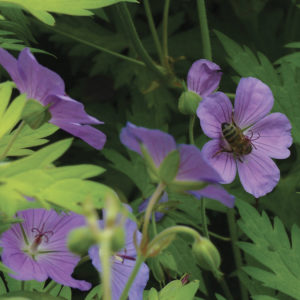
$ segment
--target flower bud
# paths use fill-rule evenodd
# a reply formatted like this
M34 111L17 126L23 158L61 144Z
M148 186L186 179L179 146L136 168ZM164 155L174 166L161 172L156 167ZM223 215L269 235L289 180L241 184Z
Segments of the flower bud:
M146 258L147 257L153 257L159 254L160 253L169 246L176 236L176 234L174 233L172 234L171 234L162 239L160 239L154 244L150 246L150 244L149 243L149 247L147 250Z
M26 103L26 104L22 113L22 119L33 129L37 129L47 122L51 119L51 115L48 109L48 106L44 106L37 101L33 99L29 99Z
M111 249L113 252L117 252L122 249L124 248L125 244L125 233L124 228L119 227L115 227L113 231L113 235L111 241Z
M81 255L85 254L92 245L96 243L96 242L89 228L87 227L81 227L71 231L68 237L67 243L68 247L72 252L76 254Z
M184 91L181 95L179 99L178 106L179 111L184 114L193 115L195 115L199 104L202 99L199 95L194 92L190 91Z
M217 274L220 273L218 270L220 266L221 262L220 254L219 253L217 249L214 245L210 240L206 238L202 238L201 240L195 241L192 247L193 252L196 257L198 263L203 269L211 271Z

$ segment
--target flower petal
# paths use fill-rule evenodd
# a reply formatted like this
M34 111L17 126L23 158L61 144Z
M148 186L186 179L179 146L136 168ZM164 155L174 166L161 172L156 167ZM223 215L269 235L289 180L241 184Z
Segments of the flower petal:
M234 206L235 198L234 196L229 194L226 190L219 185L209 185L203 189L195 191L191 191L190 193L194 195L198 198L201 198L201 196L216 200L231 208Z
M140 144L144 145L152 158L156 166L158 167L167 155L171 151L176 149L176 144L174 138L170 135L166 133L159 130L148 129L142 127L138 127L128 122L126 126L122 130L120 136L121 141L125 146L141 155L141 151Z
M260 152L267 156L279 159L283 159L289 157L290 153L288 147L290 147L293 141L291 134L291 125L289 121L285 115L280 113L272 113L259 121L252 127L248 130L246 134L250 137L252 145Z
M194 91L202 97L206 96L210 94L215 90L216 90L219 85L221 79L222 73L220 68L217 64L205 59L201 59L194 62L189 70L187 78L187 82L188 90Z
M222 134L221 124L225 122L230 124L232 120L232 114L233 110L232 105L229 99L225 94L221 92L217 92L212 95L205 97L200 103L197 110L197 115L200 120L201 127L203 131L208 137L215 138L221 138Z
M104 123L89 115L85 112L83 104L67 96L57 95L49 95L45 100L44 106L50 104L50 111L53 119L58 119L62 120L66 122L70 122L84 124L99 124Z
M58 253L54 252L55 253L48 253L40 256L39 260L39 264L45 269L49 277L55 281L63 285L69 286L73 288L77 288L84 291L91 289L91 283L81 280L77 280L71 277L71 275L80 259L79 257L69 252L62 252Z
M21 52L18 59L18 63L19 73L22 77L24 82L24 86L18 86L17 81L16 83L18 87L22 93L26 93L28 98L32 98L44 103L46 97L50 94L58 94L65 95L65 87L64 82L60 76L54 72L47 68L40 65L30 51L29 48L24 48Z
M125 259L123 262L115 261L112 266L112 300L119 300L135 264L135 261ZM143 263L130 289L129 294L129 300L143 300L143 292L145 288L149 278L149 269L147 265Z
M208 142L203 146L202 150L203 156L208 162L219 174L222 178L222 183L231 183L234 179L236 175L236 164L232 153L226 152L218 152L223 149L223 141L220 139L216 139Z
M80 138L87 143L98 150L102 149L106 141L106 137L105 134L93 127L88 125L83 125L76 123L65 122L65 121L58 119L51 119L50 122L51 123L57 126L71 134L75 136Z
M270 112L274 102L273 94L269 87L261 81L255 78L250 77L246 78L242 78L239 83L236 92L235 104L234 113L234 119L236 124L242 129L243 129L253 124L261 119Z
M23 79L20 75L19 73L17 60L7 51L1 48L0 49L0 63L2 66L9 74L12 79L16 84L19 89L24 89L24 83Z
M251 153L243 158L243 163L237 160L237 164L240 180L245 190L249 193L253 195L257 198L263 196L268 193L271 192L278 182L280 178L280 172L278 168L271 158L265 155L254 149L253 149Z
M180 145L178 148L180 155L180 163L175 181L200 181L215 182L213 183L219 182L222 180L217 171L212 168L203 157L203 155L199 149L193 145Z

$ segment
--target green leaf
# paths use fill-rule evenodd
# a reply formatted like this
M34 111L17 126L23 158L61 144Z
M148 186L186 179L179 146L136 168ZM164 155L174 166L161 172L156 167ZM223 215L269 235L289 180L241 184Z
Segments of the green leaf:
M172 281L162 289L159 293L159 300L170 300L168 299L181 300L183 299L188 300L193 300L199 286L199 281L194 281L189 283L185 285L182 285L182 282L179 280L174 280L176 281Z
M64 300L67 298L59 297L55 297L49 294L37 292L23 291L17 291L15 292L11 292L7 294L1 296L1 300L10 300L8 299L15 300Z
M62 155L71 145L73 139L66 139L61 141L57 142L45 147L38 151L28 157L23 158L13 162L1 165L0 166L0 181L3 176L3 178L15 175L15 174L26 171L29 169L42 168L47 167L51 163Z
M100 300L102 296L102 290L101 285L98 285L94 287L88 294L85 298L84 300L98 300L98 299Z
M43 126L36 130L31 129L27 124L21 131L9 151L7 156L22 156L32 154L34 150L27 149L30 147L34 147L42 145L48 142L48 140L44 138L52 134L58 130L58 127L49 123L43 124ZM9 141L12 137L16 131L12 131L11 133L4 136L0 141L0 153L3 153Z
M14 273L12 270L7 267L1 262L0 263L0 271L4 272L5 273ZM1 286L1 284L2 280L0 283L0 288ZM1 288L0 290L1 292Z
M180 160L180 156L178 150L173 150L167 155L161 164L158 171L160 180L167 184L171 182L176 177L178 170Z
M263 283L263 285L279 291L297 299L300 299L300 229L294 224L291 235L292 247L289 238L281 221L276 216L274 220L274 225L272 225L266 213L264 211L261 216L252 206L242 201L237 201L237 205L242 219L237 222L239 226L242 230L254 243L242 242L238 243L239 247L248 254L256 259L264 268L255 267L250 265L243 267L243 270L252 277Z
M71 0L43 0L42 2L39 0L0 0L0 5L7 4L5 3L13 4L26 10L29 12L41 21L49 25L54 25L55 21L53 17L48 13L50 12L81 16L88 16L94 14L89 10L107 6L121 2L125 1L130 2L137 2L134 0L76 0L75 2Z

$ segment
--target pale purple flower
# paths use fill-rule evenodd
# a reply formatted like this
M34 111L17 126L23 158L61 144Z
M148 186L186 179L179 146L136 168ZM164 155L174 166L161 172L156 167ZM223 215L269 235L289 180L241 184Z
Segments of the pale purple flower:
M240 180L245 190L253 195L257 198L271 192L278 182L280 177L280 172L278 168L271 158L282 159L287 158L290 154L288 147L292 145L291 129L291 125L285 114L277 113L268 114L272 108L274 100L270 88L258 79L250 78L242 78L237 88L234 109L229 99L224 93L218 92L212 95L205 97L199 105L197 112L202 129L207 136L213 139L204 145L202 151L204 156L219 173L222 177L223 183L229 183L233 181L238 170ZM222 132L222 123L234 124L242 130L244 142L249 144L252 150L249 154L242 155L233 152L231 145L225 139Z
M114 254L111 259L111 282L112 300L119 300L122 293L134 267L136 260L137 254L134 242L134 235L137 245L139 245L142 239L142 235L137 229L136 223L129 219L127 219L124 224L125 236L125 247L121 250ZM143 300L143 292L149 278L149 269L147 265L143 263L133 283L129 292L129 300ZM89 250L89 254L92 260L92 263L99 272L103 271L102 270L101 263L99 257L99 246L92 246ZM99 225L102 229L104 226L104 221L100 219ZM128 209L130 209L128 205Z
M49 110L52 116L49 122L57 126L71 134L82 139L93 147L99 150L103 148L107 137L100 131L88 124L101 124L104 123L95 118L90 116L85 112L83 104L72 99L66 95L64 82L59 75L38 63L27 47L20 52L18 59L16 59L4 49L0 48L0 63L9 74L21 93L26 93L28 99L34 99L38 101L44 106L50 105Z
M53 210L37 209L28 209L17 213L17 217L25 220L21 223L12 225L11 228L3 233L0 240L0 244L3 249L2 254L2 262L8 267L16 273L9 275L17 280L29 280L44 281L49 277L60 284L83 290L90 290L91 284L82 280L77 280L71 277L73 271L80 259L80 257L70 252L67 247L67 236L70 231L85 224L85 220L83 216L72 213L67 214L63 213L59 214Z
M145 147L150 155L156 168L158 170L165 157L172 151L177 149L179 151L180 159L179 167L175 178L173 182L174 184L178 183L179 184L187 182L206 182L210 183L206 188L199 190L191 191L187 191L199 198L202 196L217 200L229 207L233 207L234 203L234 197L226 192L225 190L216 184L222 180L220 176L206 161L203 157L202 152L196 147L192 145L176 145L174 138L170 135L159 130L154 130L136 126L128 122L126 127L122 129L120 137L122 143L130 149L142 155L141 148L141 144Z
M208 95L215 91L219 85L221 79L222 73L220 68L217 64L205 59L201 59L194 62L189 70L187 78L187 82L188 90L192 91L196 93L200 96L203 97Z
M146 209L150 199L150 197L146 199L139 205L138 211L140 212L144 212ZM168 201L168 194L165 192L164 192L161 197L159 201L158 200L158 204L160 203L164 203ZM155 219L156 221L160 221L163 218L164 214L163 212L157 211L155 213Z

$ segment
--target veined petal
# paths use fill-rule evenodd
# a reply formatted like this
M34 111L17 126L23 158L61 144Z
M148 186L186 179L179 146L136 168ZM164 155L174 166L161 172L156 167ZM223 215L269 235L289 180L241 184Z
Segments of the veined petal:
M0 49L0 63L4 69L8 72L10 76L16 84L17 86L20 90L24 90L24 81L22 77L21 77L19 73L17 60L7 51L1 48Z
M135 261L125 259L123 262L115 261L112 266L112 300L119 300L135 264ZM129 294L129 300L143 300L143 292L145 288L149 278L149 269L147 265L143 263L130 289Z
M261 119L270 112L274 102L273 94L269 87L261 81L255 78L250 77L246 78L242 78L239 83L236 92L235 104L234 113L234 120L237 125L242 129L243 129L253 124Z
M204 98L200 103L197 110L197 115L200 120L200 124L203 131L208 137L213 138L221 138L222 134L221 124L225 122L230 124L232 120L232 114L233 110L232 105L229 99L223 92L218 92Z
M88 125L83 125L76 123L72 123L60 119L56 119L52 118L49 122L57 126L71 134L75 136L80 138L87 143L98 150L101 150L106 142L106 138L105 134L93 127Z
M226 190L219 185L209 185L203 189L195 191L190 191L190 193L194 195L198 198L201 198L201 196L216 200L231 208L234 206L235 198L234 196L229 194Z
M79 257L69 252L62 252L58 253L54 252L55 253L49 253L42 255L40 255L39 259L39 263L46 271L49 277L60 284L68 286L82 290L88 290L91 288L91 284L85 281L81 280L77 280L71 277L71 275L80 259Z
M1 257L3 263L8 267L16 273L10 274L9 275L14 278L20 280L28 280L45 281L48 277L48 275L44 268L36 261L32 259L29 255L25 254L22 250L12 247L9 247L2 237L2 245L3 249Z
M177 175L175 179L177 181L204 181L216 183L222 180L218 173L215 169L211 167L203 157L203 155L199 149L193 145L180 145L178 148L180 155L180 163Z
M24 85L22 89L18 86L22 93L26 93L28 98L32 98L37 100L44 104L46 97L50 94L59 94L63 95L65 90L65 86L63 81L61 77L57 74L49 69L39 64L28 48L24 48L20 53L18 60L18 65L19 73L23 79Z
M223 72L220 72L220 68L217 64L205 59L201 59L194 62L189 70L187 78L187 82L188 90L194 91L202 97L206 96L210 94L215 90L216 90L219 85L221 78Z
M272 113L262 119L256 123L246 133L251 139L251 143L257 150L265 155L273 158L282 159L289 157L290 153L289 148L292 144L293 140L291 134L291 125L289 121L285 115L281 113Z
M84 124L102 124L104 123L89 115L85 112L83 104L67 96L58 95L54 95L50 94L45 100L44 106L50 104L50 111L53 119L60 119L66 122L70 122Z
M268 193L272 191L277 184L280 178L280 172L278 168L271 158L265 155L254 149L253 149L251 153L243 158L243 163L237 160L237 164L240 180L245 190L252 195L257 198L263 196Z
M142 155L140 145L142 143L149 153L153 160L156 166L158 167L167 155L171 151L176 149L176 144L174 138L170 135L166 133L159 130L148 129L142 127L138 127L128 122L126 126L122 130L120 136L121 141L125 146L134 151Z
M232 153L226 152L220 152L223 148L223 141L220 139L216 139L208 142L203 146L202 151L203 156L212 167L218 172L222 179L221 183L231 183L234 179L236 175L236 165L235 160Z

